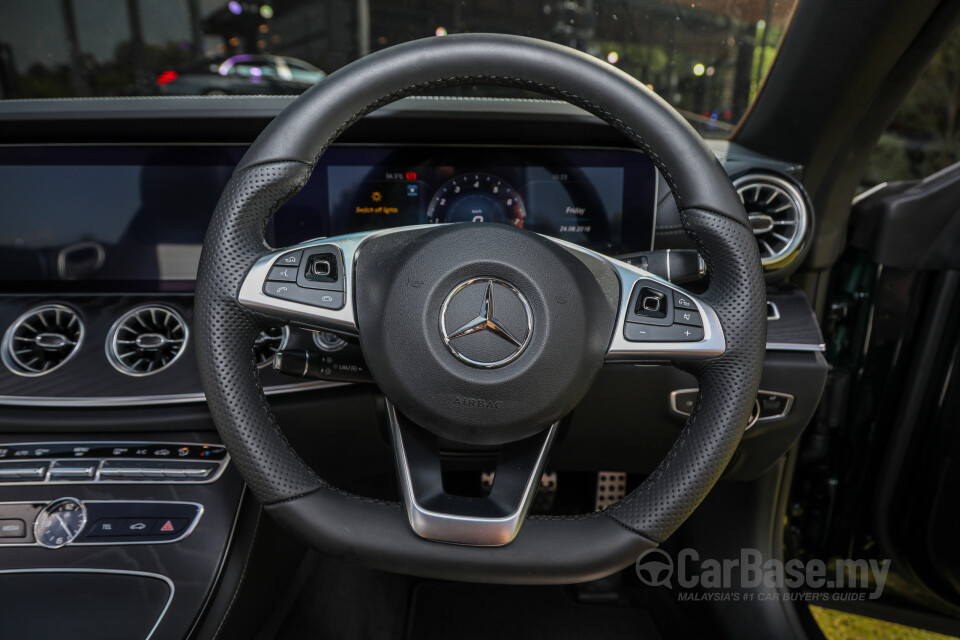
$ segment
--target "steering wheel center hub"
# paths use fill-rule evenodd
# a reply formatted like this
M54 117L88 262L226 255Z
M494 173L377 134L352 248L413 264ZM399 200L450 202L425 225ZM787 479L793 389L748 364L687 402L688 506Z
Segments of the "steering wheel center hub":
M494 369L508 364L521 355L531 341L533 329L533 316L531 308L523 294L510 283L497 278L484 277L467 280L452 290L442 304L440 315L440 326L442 339L453 355L463 362L476 367Z
M357 317L364 354L375 381L396 406L413 421L442 437L473 444L503 444L535 434L568 413L586 392L601 367L615 321L617 300L617 275L599 259L593 264L538 236L506 225L460 224L371 238L361 248L357 262Z

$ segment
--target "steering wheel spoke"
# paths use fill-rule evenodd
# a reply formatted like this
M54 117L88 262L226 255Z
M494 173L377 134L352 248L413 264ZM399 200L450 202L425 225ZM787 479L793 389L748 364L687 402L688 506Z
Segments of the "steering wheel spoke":
M387 414L397 462L401 489L411 527L417 535L430 540L472 546L501 546L509 543L516 537L538 489L549 450L557 429L558 422L539 433L519 441L504 444L499 448L493 483L489 494L484 497L470 497L454 495L446 491L443 484L438 438L410 421L387 400Z

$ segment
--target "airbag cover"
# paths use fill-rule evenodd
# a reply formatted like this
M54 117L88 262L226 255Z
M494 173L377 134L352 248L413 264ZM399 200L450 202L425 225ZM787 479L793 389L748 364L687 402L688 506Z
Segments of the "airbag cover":
M413 233L391 233L371 238L361 246L357 256L355 297L362 350L373 378L388 397L409 418L435 434L456 441L473 444L501 444L531 436L567 414L586 393L600 369L615 323L617 300L611 300L595 274L605 280L616 279L613 269L598 259L590 267L567 250L535 234L505 225L464 223Z

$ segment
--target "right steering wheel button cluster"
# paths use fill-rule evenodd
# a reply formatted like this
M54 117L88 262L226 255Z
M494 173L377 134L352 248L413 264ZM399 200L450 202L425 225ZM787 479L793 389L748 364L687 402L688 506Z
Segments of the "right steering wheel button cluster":
M702 340L704 336L702 320L691 297L664 286L657 282L647 279L639 279L636 284L629 305L623 332L626 340L633 342L694 342Z
M286 253L275 260L264 282L263 291L267 296L327 309L341 309L344 305L344 274L342 254L336 245L326 244Z

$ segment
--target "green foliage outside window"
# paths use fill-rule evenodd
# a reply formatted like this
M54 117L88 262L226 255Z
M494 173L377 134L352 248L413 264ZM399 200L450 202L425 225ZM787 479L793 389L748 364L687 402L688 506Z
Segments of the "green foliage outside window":
M873 151L862 184L868 187L883 182L921 179L960 160L960 70L960 31L957 31L944 43L907 97Z

